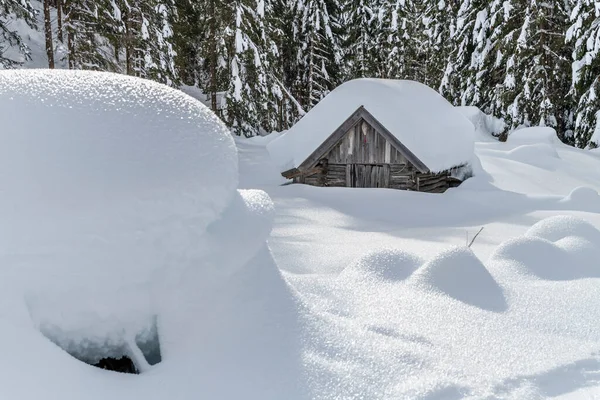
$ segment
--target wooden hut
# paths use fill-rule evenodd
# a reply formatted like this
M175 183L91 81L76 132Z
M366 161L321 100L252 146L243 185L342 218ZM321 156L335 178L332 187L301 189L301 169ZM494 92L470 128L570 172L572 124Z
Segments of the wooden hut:
M459 184L469 173L469 162L473 153L473 125L434 91L416 82L361 79L344 84L330 94L289 131L269 145L270 154L292 154L292 159L282 171L282 175L293 182L319 186L374 188L388 188L439 193ZM348 112L358 102L364 102ZM376 96L375 100L368 101L371 96ZM344 115L344 119L340 121L340 115Z

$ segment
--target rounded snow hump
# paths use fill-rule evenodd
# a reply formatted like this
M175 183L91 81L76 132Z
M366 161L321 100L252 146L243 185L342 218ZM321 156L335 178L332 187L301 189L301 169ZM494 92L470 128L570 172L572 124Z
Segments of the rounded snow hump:
M227 204L237 186L237 154L233 140L224 124L204 105L181 92L155 82L117 74L86 71L9 70L0 72L0 119L6 123L1 131L0 164L0 184L4 191L0 201L2 211L10 210L11 215L37 216L42 219L53 218L53 223L61 224L61 214L77 213L79 220L101 212L105 218L114 217L113 222L124 223L123 216L142 215L157 222L192 216L201 230L216 219Z
M213 113L198 101L176 90L155 82L117 74L86 71L32 70L0 70L0 120L5 121L0 133L0 187L2 191L0 198L0 242L4 248L0 260L9 272L13 268L35 271L36 279L22 284L35 298L30 303L49 304L49 297L62 299L62 293L79 291L81 309L93 309L98 297L118 303L117 292L126 296L130 314L146 318L142 311L145 301L127 295L132 289L123 286L150 280L153 273L170 268L183 268L189 263L196 263L210 245L205 237L207 227L219 219L237 193L237 151L228 129Z
M377 280L390 282L406 280L424 261L416 255L399 249L385 248L370 251L359 258L352 264L345 268L340 275L341 279L352 278L360 279L369 278Z
M600 232L594 226L579 218L565 215L560 215L544 219L532 226L523 236L506 241L497 248L492 255L493 260L505 262L522 275L528 275L539 279L559 281L600 277L600 268L598 268L597 261L600 257Z
M488 311L499 312L505 311L508 307L503 290L499 284L489 272L486 267L468 247L454 247L444 251L430 260L415 272L411 278L411 284L418 288L435 293L441 293L462 302Z

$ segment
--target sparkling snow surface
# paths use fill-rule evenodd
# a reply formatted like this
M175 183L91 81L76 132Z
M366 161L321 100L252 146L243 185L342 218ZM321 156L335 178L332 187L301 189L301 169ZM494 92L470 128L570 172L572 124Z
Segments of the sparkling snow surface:
M10 128L2 130L0 260L0 398L32 400L179 399L288 400L301 399L492 399L593 398L600 394L600 206L600 156L554 143L501 143L488 141L476 143L475 177L442 195L375 189L318 188L299 185L279 186L284 182L265 147L271 138L237 140L240 170L238 191L236 150L223 125L195 100L159 85L120 76L90 73L0 72L0 115ZM125 352L143 369L141 375L126 375L94 368L71 356L87 361ZM157 335L163 361L153 366L144 354L145 340ZM514 157L521 146L534 146L527 156Z
M269 151L275 162L283 170L299 166L312 152L362 105L427 166L434 173L470 162L473 155L474 126L465 117L434 90L420 83L409 81L377 79L357 79L345 83L334 90L305 115L296 125L268 146Z
M276 203L275 228L269 243L279 267L303 301L310 337L304 350L314 399L461 399L487 399L598 398L600 391L600 237L600 159L595 152L578 150L555 142L550 129L534 129L517 133L504 144L482 137L475 151L480 160L475 177L443 195L369 189L319 188L299 185L277 186L283 180L272 173L272 164L255 139L239 141L243 186L264 186ZM485 227L470 249L466 247L481 227Z

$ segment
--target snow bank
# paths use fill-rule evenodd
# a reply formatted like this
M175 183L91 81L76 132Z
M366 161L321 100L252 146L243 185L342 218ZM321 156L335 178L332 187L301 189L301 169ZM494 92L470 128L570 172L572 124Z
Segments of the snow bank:
M543 143L538 143L534 144L527 144L519 146L511 150L506 153L507 157L513 160L539 167L549 169L555 167L558 159L560 158L554 145Z
M0 133L3 144L0 148L0 185L5 193L0 198L3 280L23 293L34 322L49 338L69 349L85 337L89 348L98 348L89 359L106 355L106 342L112 343L114 349L129 346L136 335L147 331L157 312L153 305L158 288L156 278L169 268L179 269L201 258L208 248L208 240L204 238L207 227L218 220L235 195L237 184L237 152L228 130L209 110L188 96L157 83L115 74L65 71L0 71L0 121L11 121Z
M491 260L504 262L506 266L524 275L528 275L547 280L569 280L593 277L600 277L600 269L597 264L600 254L600 231L583 220L569 216L554 216L541 221L530 228L524 236L512 239L499 246L491 256Z
M570 236L577 236L591 241L600 243L600 231L583 219L566 215L559 215L544 219L534 225L526 232L525 236L541 238L550 241L555 242Z
M249 392L257 398L283 398L301 374L296 371L295 304L265 244L273 221L273 203L263 191L238 191L237 151L228 129L212 112L192 98L176 90L149 81L108 73L30 70L26 71L0 71L0 119L5 122L0 150L0 218L0 313L3 326L0 330L2 383L0 393L1 398L37 399L42 396L91 399L120 398L161 399L194 393L209 398L239 398ZM103 357L128 355L144 373L134 379L87 366ZM36 380L36 385L23 385L24 378ZM259 357L265 363L257 369L255 363ZM236 381L236 385L223 385L226 380ZM15 346L14 335L22 337Z
M442 293L462 302L487 310L496 311L504 311L507 307L502 289L483 264L468 247L455 247L442 252L433 258L416 271L411 280L411 284L423 290L430 291L436 293Z
M586 187L577 187L570 192L562 201L564 203L571 204L582 210L588 209L600 206L600 196L596 190L592 188Z
M531 127L527 128L522 128L511 132L508 138L508 143L513 144L525 145L526 144L536 144L543 143L553 145L561 143L555 130L549 127Z
M355 262L342 271L339 277L343 279L352 278L356 278L360 279L369 278L386 281L398 281L406 279L423 263L422 259L414 254L397 249L380 249L371 251L361 257Z
M551 280L560 280L567 279L571 276L571 272L566 269L569 268L567 255L552 242L542 238L525 236L509 240L499 246L492 254L491 260L496 261L503 261L515 271L521 274Z
M282 132L274 132L261 136L259 135L248 138L242 137L236 140L244 141L248 144L259 146L266 146L270 143L278 138L287 131Z
M455 108L464 115L468 119L469 119L474 126L475 130L475 137L477 141L495 141L494 137L497 136L503 132L506 124L501 120L492 116L485 114L477 106L460 106Z
M282 170L297 167L359 107L363 106L376 118L428 167L432 171L437 172L470 162L473 156L474 128L464 116L435 91L420 83L409 81L374 79L357 79L345 83L334 90L312 109L294 126L279 138L269 144L268 148L275 162L281 166Z
M5 193L0 200L2 219L19 222L10 235L2 238L5 243L32 242L32 234L38 234L47 239L43 224L52 222L52 236L58 241L60 227L72 229L74 221L64 215L77 216L78 228L92 235L95 228L83 226L89 224L96 226L114 224L124 229L137 224L140 217L156 224L176 224L180 217L193 215L198 229L202 230L219 216L228 203L237 185L237 157L234 143L225 127L213 113L188 96L153 82L114 74L64 71L23 70L0 72L0 119L12 122L0 132L3 144L0 149L1 180ZM24 220L35 221L43 229L20 229Z

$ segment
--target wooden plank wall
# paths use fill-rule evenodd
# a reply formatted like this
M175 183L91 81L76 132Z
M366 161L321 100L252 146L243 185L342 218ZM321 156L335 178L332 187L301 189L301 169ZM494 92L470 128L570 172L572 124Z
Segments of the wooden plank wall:
M350 129L340 142L320 161L316 168L317 173L311 172L311 176L302 176L294 178L294 182L303 183L315 186L346 187L376 187L439 193L446 191L450 187L449 178L449 171L438 174L422 174L394 147L372 127L364 121L360 122Z
M406 164L407 162L400 152L372 127L364 121L360 121L345 134L343 138L329 153L326 157L331 164L375 164L379 163L394 164Z
M392 165L360 164L328 164L326 168L322 167L320 172L309 176L302 176L294 179L294 182L317 186L340 187L374 187L437 193L445 192L449 187L456 187L456 184L451 185L448 172L437 174L423 174L401 164Z

